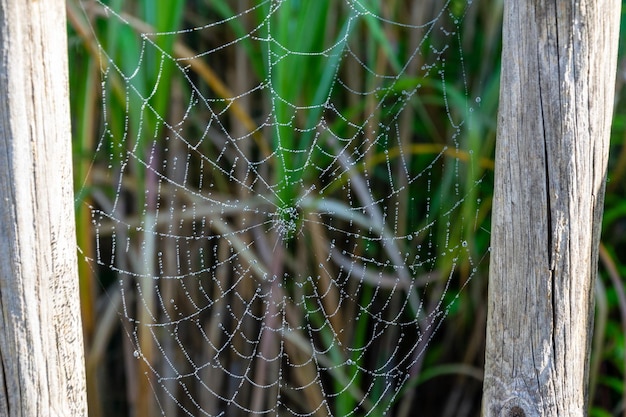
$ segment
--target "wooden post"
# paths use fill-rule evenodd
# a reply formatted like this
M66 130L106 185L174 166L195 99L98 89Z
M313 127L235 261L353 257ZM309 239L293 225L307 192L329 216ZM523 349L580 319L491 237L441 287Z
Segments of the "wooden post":
M64 0L0 0L0 416L86 416L86 408L83 349L78 287L71 165L71 136L68 95L67 47Z
M593 318L593 298L614 92L620 9L620 0L505 0L501 86L493 211L483 415L489 417L586 416L588 367Z

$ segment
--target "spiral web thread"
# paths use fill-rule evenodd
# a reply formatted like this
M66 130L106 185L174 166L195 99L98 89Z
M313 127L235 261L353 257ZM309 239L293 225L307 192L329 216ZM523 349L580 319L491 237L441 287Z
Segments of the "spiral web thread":
M104 38L98 41L102 63L103 127L89 176L95 191L90 204L97 250L90 264L116 282L109 290L120 303L120 312L139 379L154 395L153 411L168 416L309 415L387 415L397 413L409 390L402 390L419 376L426 347L460 291L470 281L483 257L463 236L478 232L476 158L464 139L472 112L481 102L468 91L460 39L461 22L472 2L424 2L422 16L415 14L396 22L366 0L344 0L330 6L324 35L298 44L314 27L280 29L281 13L301 13L308 1L265 0L237 12L211 14L204 25L170 32L152 32L128 15L97 0L84 10L136 36L135 65L130 67ZM262 64L248 72L248 84L232 92L209 78L205 70L225 68L242 51ZM402 37L379 45L383 52L359 44L364 32L377 30ZM445 126L428 127L427 100L442 113ZM204 46L202 53L171 46L182 40ZM154 98L165 89L171 90L170 102L160 108ZM377 66L373 55L387 53L389 64Z

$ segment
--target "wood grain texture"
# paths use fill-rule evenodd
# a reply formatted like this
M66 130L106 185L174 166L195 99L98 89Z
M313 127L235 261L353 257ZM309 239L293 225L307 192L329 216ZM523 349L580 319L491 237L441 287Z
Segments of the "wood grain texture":
M0 0L0 416L86 416L83 348L78 289L71 163L71 134L69 114L65 6L62 0L35 1L13 0Z
M593 295L613 104L620 8L620 0L505 0L502 67L493 212L483 416L491 417L586 416L588 367L593 313Z

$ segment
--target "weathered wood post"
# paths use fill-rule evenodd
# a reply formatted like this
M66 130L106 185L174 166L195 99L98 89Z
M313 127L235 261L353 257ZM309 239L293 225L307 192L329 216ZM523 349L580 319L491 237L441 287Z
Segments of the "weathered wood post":
M68 95L67 46L64 0L0 0L0 416L86 416L83 348L78 289L71 166L71 136Z
M620 10L620 0L505 0L501 86L493 213L483 415L489 417L586 416L588 367L593 313L593 296L613 102Z

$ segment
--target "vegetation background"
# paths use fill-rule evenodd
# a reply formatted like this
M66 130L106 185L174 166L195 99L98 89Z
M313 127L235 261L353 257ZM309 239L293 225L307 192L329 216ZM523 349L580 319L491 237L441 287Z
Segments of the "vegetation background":
M101 66L96 38L117 50L119 61L135 67L137 59L129 45L136 45L137 33L151 27L162 33L202 25L211 20L222 19L238 7L248 8L252 1L200 0L109 0L111 7L134 17L134 33L105 18L95 2L68 0L68 15L71 103L73 125L78 244L83 256L92 257L95 250L91 212L85 201L105 205L112 197L93 180L100 166L109 162L92 159L102 131ZM596 313L590 383L591 417L626 416L626 382L625 359L626 310L626 88L626 20L622 19L621 39L611 151L600 257L600 275L596 289ZM416 393L413 401L422 416L479 416L486 310L487 267L485 262L472 280L472 285L461 291L458 300L428 349L420 376L410 384ZM113 276L82 261L80 267L82 311L85 335L90 416L139 416L152 393L141 382L141 371L130 358L132 354L119 313L119 300L114 296L118 284ZM482 161L475 178L485 177L479 190L469 199L475 206L467 209L479 215L479 223L488 229L498 97L503 0L475 0L461 22L464 67L449 68L445 81L449 96L465 100L463 76L472 91L480 91L481 100L467 141L479 142ZM228 56L208 68L192 67L195 76L205 81L214 91L245 91L263 64L252 50L242 49L242 56ZM432 81L422 93L422 123L413 124L414 134L424 146L416 151L415 157L430 161L434 152L440 150L450 133L440 126L448 126L441 90L444 86ZM159 114L177 111L175 92L181 85L180 75L170 68L146 65L143 69L147 84L158 76L162 78L152 104ZM246 30L234 24L224 26L223 33L212 31L209 39L200 32L188 34L159 46L175 55L183 48L204 50ZM402 32L364 32L359 40L363 49L384 51L372 56L372 67L381 68L394 65L392 56L385 53L385 46L402 39ZM393 20L401 20L412 3L421 3L426 13L439 9L447 1L429 0L414 2L387 0L380 3L381 13ZM140 119L132 107L127 114L123 102L107 102L110 128L119 130L126 122ZM451 231L459 239L467 239L475 254L485 253L488 243L484 238L470 234L474 227L460 225ZM325 19L325 9L336 7L335 3L319 0L319 14L310 14L311 18ZM243 115L234 116L233 124L245 124L247 108L242 108ZM426 205L424 194L415 191L415 205ZM466 8L465 0L452 0L449 8ZM145 187L145 179L139 173L134 187ZM467 278L469 265L465 263L460 270ZM438 265L444 277L450 265ZM359 111L372 111L366 104ZM217 77L209 80L206 70ZM437 193L445 198L445 189Z

